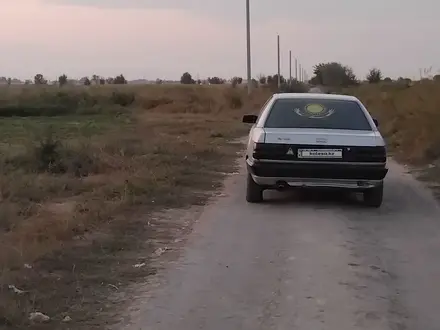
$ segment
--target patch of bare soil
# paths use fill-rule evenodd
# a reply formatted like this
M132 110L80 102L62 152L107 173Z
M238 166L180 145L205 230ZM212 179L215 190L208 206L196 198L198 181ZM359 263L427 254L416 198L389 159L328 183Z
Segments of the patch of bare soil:
M440 161L435 161L425 166L413 167L410 169L410 173L414 175L417 179L423 182L426 186L430 188L434 196L440 201Z

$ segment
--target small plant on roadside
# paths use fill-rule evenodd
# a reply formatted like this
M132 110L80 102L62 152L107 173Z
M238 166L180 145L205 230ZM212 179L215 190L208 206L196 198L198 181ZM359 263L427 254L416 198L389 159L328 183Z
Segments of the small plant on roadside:
M43 139L39 141L38 145L34 148L34 154L38 171L45 171L53 173L60 173L64 171L64 169L61 163L60 148L61 145L59 141L54 138L51 127L49 128L46 133Z

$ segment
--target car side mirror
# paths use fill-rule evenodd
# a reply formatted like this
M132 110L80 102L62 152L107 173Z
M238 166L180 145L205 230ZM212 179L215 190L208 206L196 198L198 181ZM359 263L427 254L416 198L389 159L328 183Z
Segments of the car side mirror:
M373 121L376 127L379 127L379 123L377 119L373 118Z
M257 122L258 116L256 115L244 115L242 121L244 123L255 124Z

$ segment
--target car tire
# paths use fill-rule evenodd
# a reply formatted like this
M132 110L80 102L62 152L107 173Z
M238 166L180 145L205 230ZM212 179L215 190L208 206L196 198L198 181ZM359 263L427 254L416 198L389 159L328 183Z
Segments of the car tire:
M382 205L383 197L383 190L384 188L382 183L381 185L367 190L363 192L364 199L364 203L368 206L378 208Z
M263 201L263 191L264 189L256 183L255 182L250 174L248 172L247 179L246 200L247 202L252 203L259 203Z

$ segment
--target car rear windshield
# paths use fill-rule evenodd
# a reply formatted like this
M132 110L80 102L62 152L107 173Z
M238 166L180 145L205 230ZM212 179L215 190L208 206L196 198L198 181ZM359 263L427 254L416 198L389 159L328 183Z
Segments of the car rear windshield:
M329 129L362 130L366 130L371 131L372 129L363 111L357 102L344 100L320 99L279 99L274 102L264 126L268 128L306 128Z

